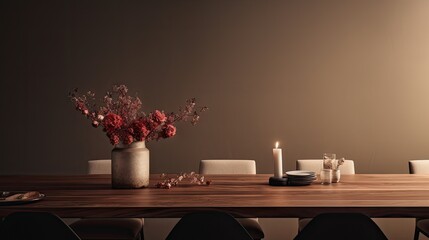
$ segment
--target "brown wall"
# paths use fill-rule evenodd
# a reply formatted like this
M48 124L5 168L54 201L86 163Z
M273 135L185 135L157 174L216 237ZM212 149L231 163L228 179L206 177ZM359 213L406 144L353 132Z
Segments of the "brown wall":
M126 83L132 93L138 92L148 112L156 108L173 111L189 97L197 97L200 102L210 107L198 126L179 125L177 137L164 141L150 143L152 172L174 172L198 170L198 160L206 158L256 158L258 173L272 173L272 148L276 139L282 143L285 169L292 169L297 158L319 158L323 152L332 152L355 160L359 173L407 173L407 160L429 158L429 94L429 0L342 1L249 1L9 1L0 2L1 30L0 46L1 50L0 78L2 83L1 104L1 124L2 148L0 174L29 173L85 173L87 159L109 157L111 147L100 129L93 129L87 121L74 110L67 97L68 91L75 87L95 91L101 95L114 83Z

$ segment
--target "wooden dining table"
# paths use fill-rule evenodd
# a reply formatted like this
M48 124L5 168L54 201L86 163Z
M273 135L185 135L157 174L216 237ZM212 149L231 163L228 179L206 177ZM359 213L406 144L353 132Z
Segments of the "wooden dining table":
M156 183L160 181L159 174L152 174L149 188L135 189L111 189L111 175L49 176L24 176L6 175L0 176L0 191L38 191L46 196L42 200L36 202L18 205L0 205L0 216L4 216L17 211L45 211L54 213L61 217L83 217L87 218L96 217L132 217L159 218L180 217L190 212L206 210L216 210L225 211L237 217L267 217L271 218L282 217L288 218L303 217L312 217L325 212L360 212L372 217L414 217L429 218L429 175L393 174L366 174L342 175L341 182L323 186L318 180L307 186L269 186L268 181L270 175L266 174L248 175L205 175L206 179L211 180L211 185L200 185L182 182L177 186L167 189L155 188Z

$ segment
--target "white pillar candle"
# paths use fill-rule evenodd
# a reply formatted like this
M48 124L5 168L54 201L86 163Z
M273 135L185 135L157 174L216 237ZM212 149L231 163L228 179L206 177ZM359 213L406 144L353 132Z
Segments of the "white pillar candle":
M280 148L278 148L279 143L277 142L276 141L276 145L274 149L273 149L274 167L274 177L278 178L282 178L283 176L282 159L282 149Z

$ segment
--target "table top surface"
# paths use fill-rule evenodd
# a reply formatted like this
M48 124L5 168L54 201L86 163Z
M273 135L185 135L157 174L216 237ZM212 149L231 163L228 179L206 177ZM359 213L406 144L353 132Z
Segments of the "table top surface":
M159 189L154 186L159 180L159 175L151 175L150 187L141 189L111 189L111 175L52 176L0 176L0 191L38 191L46 195L43 200L29 204L9 206L0 206L0 217L16 211L46 211L53 212L62 217L180 217L189 212L200 210L219 210L226 211L235 216L248 217L312 217L323 212L361 212L373 217L429 217L429 175L393 174L369 174L341 175L341 182L328 185L321 185L319 180L308 186L268 186L268 179L271 175L263 174L255 175L206 175L206 179L212 180L212 184L206 186L184 183L170 189Z

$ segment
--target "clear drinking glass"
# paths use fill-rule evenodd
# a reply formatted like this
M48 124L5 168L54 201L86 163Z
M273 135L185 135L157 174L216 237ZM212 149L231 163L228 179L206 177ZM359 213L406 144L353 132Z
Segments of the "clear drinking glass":
M332 170L330 169L322 169L320 173L321 183L321 184L328 185L326 184L331 184L332 180Z
M341 178L340 170L336 169L337 170L332 170L332 183L336 183L340 182L340 176Z

